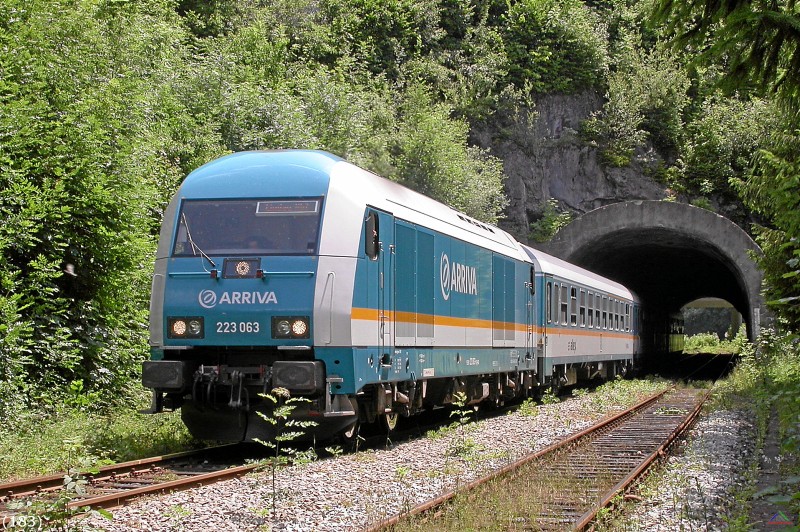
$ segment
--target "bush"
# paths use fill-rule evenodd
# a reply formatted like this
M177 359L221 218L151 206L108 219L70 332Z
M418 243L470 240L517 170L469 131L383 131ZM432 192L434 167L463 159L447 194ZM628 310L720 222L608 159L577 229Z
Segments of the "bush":
M600 147L604 163L610 166L623 166L629 164L635 150L642 147L647 139L666 156L675 158L683 138L683 114L688 102L689 81L682 67L667 52L656 50L645 52L633 43L629 43L623 50L616 69L609 77L606 102L601 112L589 119L582 129L583 136L596 142Z
M683 353L690 354L740 354L748 343L746 328L743 324L733 338L721 340L716 333L702 333L685 337Z
M541 217L536 221L530 224L530 229L529 238L535 242L548 242L559 230L567 225L572 221L573 217L572 213L565 211L560 211L558 201L551 197L545 204Z
M605 26L595 12L584 3L578 0L559 1L555 0L521 0L511 4L502 21L503 33L508 59L510 81L520 89L529 89L536 93L574 93L589 87L599 87L604 80L608 67L607 34Z

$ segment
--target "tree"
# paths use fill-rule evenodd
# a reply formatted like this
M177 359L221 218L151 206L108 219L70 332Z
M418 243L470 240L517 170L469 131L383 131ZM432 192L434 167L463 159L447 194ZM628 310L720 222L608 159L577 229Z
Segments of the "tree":
M772 89L796 110L800 103L800 11L793 0L660 0L657 4L653 19L658 24L666 23L668 32L677 46L691 48L693 52L698 52L697 59L704 62L722 61L726 68L725 85L733 89Z
M800 12L794 0L693 0L686 2L675 0L660 0L654 14L654 22L666 22L676 46L688 47L699 52L698 60L706 63L714 61L726 66L722 84L743 94L774 92L785 118L780 130L770 137L764 149L760 150L754 160L750 174L735 183L746 203L755 211L766 215L772 226L757 230L757 240L766 254L761 261L768 287L769 302L793 329L800 328L800 207L800 154L797 149L800 138Z

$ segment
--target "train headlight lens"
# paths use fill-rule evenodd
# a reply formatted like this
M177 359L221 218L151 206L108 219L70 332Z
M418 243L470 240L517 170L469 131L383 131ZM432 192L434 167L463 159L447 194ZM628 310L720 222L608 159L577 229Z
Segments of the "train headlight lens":
M168 338L179 339L197 339L204 338L204 321L202 317L168 317L167 332Z
M194 336L198 336L202 331L202 321L195 319L189 321L189 331L190 335Z
M309 318L304 316L294 316L290 317L272 317L272 337L278 339L302 339L309 338L310 329L309 324Z
M178 336L185 336L187 329L187 323L183 320L175 320L173 323L171 328L173 335Z
M275 331L279 336L284 337L288 336L291 330L290 324L288 320L281 320L276 323Z
M297 337L305 337L308 331L308 325L303 319L298 319L293 322L291 327L293 335Z

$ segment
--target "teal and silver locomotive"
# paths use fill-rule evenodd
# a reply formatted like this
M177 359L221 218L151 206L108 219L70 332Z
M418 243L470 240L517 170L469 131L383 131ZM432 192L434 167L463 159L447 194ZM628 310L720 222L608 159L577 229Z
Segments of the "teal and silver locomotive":
M350 435L359 424L381 423L391 430L399 418L451 403L461 393L470 404L499 403L534 393L541 388L622 373L630 367L639 345L639 313L637 300L625 287L524 245L499 228L474 219L323 151L280 150L236 153L208 163L188 175L164 214L155 265L150 312L151 359L143 364L143 384L153 390L153 412L181 407L183 420L195 437L235 441L272 437L272 426L259 417L273 406L262 396L278 387L307 400L293 414L318 422L309 433L319 436Z

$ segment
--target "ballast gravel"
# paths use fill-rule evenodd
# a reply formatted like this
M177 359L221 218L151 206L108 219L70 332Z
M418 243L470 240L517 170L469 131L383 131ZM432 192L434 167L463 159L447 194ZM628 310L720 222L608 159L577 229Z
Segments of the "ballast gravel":
M119 531L138 530L159 531L188 530L357 531L470 481L483 473L502 466L526 454L543 448L627 406L590 393L554 404L535 406L535 416L518 412L470 423L465 429L439 430L435 437L420 437L383 450L368 450L277 470L274 490L271 473L266 471L186 491L144 498L112 511L113 521L93 514L72 523L81 529ZM744 480L737 468L748 461L747 449L751 449L746 419L735 412L720 412L701 420L684 456L674 461L676 469L671 486L645 500L630 526L637 530L679 530L681 524L695 519L685 530L723 528L730 490ZM697 481L687 481L689 471ZM685 507L674 502L679 499L686 503ZM277 501L272 511L273 495Z
M626 523L619 526L623 530L671 531L682 530L699 530L708 531L729 529L729 522L737 508L734 496L738 490L746 489L748 482L747 472L756 459L754 451L755 447L756 429L751 413L741 410L718 410L701 417L684 443L682 451L669 459L664 467L663 474L658 476L657 489L651 487L644 492L645 497L626 518Z

